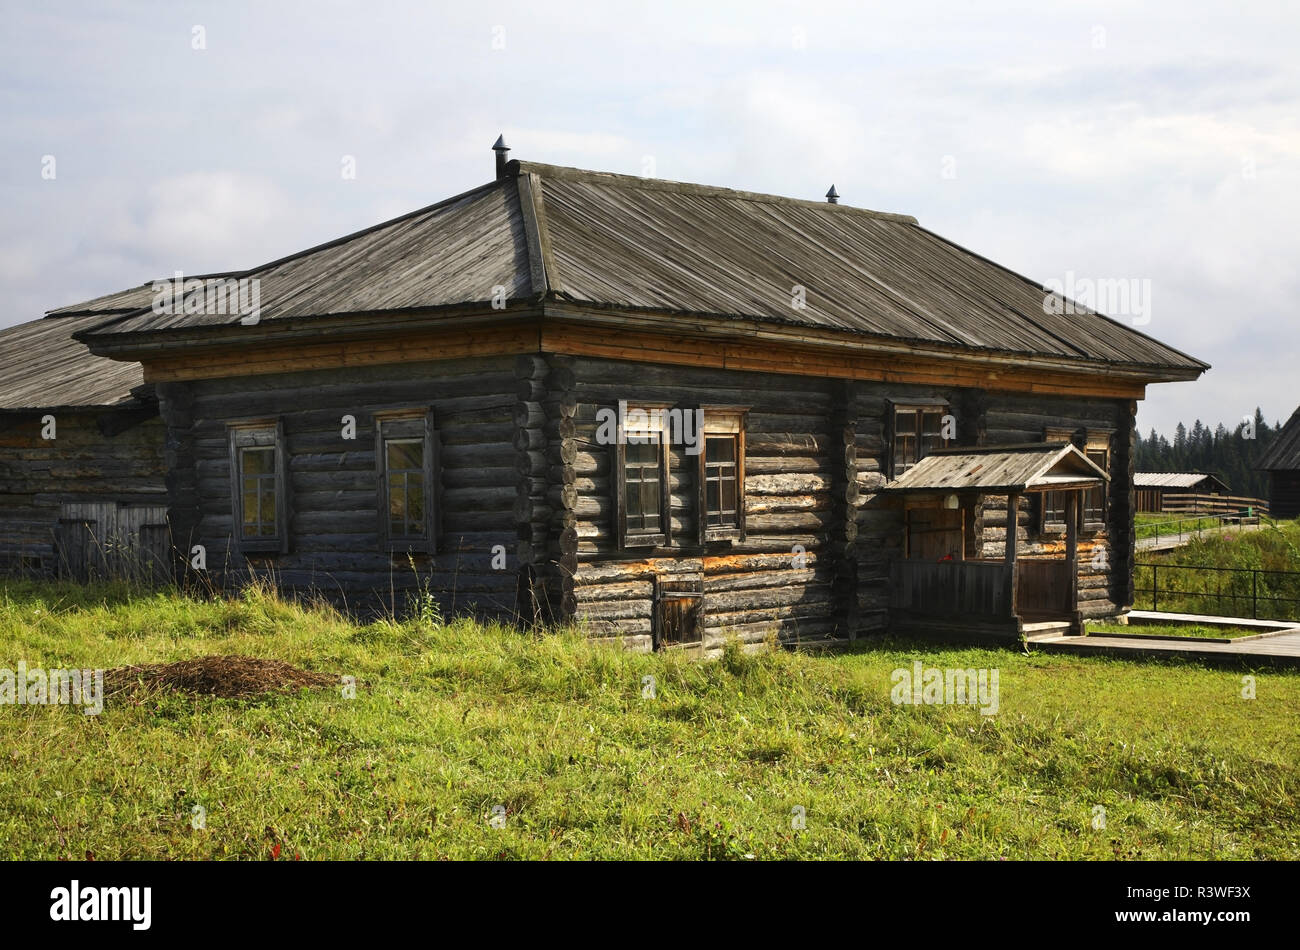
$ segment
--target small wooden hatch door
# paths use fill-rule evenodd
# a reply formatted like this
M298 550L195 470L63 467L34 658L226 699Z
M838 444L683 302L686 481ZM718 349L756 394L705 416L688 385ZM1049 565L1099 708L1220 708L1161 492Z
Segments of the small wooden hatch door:
M703 586L702 577L688 578L661 578L656 578L654 604L653 645L656 650L701 642L703 633Z

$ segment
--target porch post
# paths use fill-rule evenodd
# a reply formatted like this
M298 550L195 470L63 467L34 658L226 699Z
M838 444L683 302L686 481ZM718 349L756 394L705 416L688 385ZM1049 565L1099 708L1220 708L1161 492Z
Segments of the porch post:
M1068 492L1066 536L1066 595L1067 599L1066 610L1073 617L1077 610L1078 564L1078 531L1079 509L1082 493L1081 489Z
M1014 617L1016 613L1018 594L1018 574L1016 562L1017 548L1018 515L1020 496L1019 492L1012 492L1007 495L1007 517L1004 531L1005 539L1005 551L1004 555L1005 563L1009 573L1010 612Z

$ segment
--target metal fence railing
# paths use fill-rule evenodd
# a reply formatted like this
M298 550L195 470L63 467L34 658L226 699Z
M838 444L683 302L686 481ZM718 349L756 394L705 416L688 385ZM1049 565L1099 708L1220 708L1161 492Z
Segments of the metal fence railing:
M1229 528L1273 523L1267 514L1248 514L1243 510L1235 510L1229 513L1211 513L1176 515L1157 521L1139 519L1136 525L1137 539L1149 546L1158 546L1162 540L1184 542L1211 532Z
M1300 617L1300 571L1293 571L1162 564L1138 561L1135 566L1135 602L1144 603L1149 600L1151 610L1231 616L1255 619L1288 620Z

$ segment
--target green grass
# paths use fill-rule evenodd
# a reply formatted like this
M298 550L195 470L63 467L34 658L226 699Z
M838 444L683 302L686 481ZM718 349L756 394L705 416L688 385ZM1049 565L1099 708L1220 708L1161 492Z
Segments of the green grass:
M1266 522L1257 530L1209 534L1169 552L1154 554L1138 552L1137 559L1140 564L1158 564L1159 588L1158 610L1185 613L1249 617L1256 611L1259 619L1300 620L1300 521L1293 520L1273 523ZM1151 609L1152 568L1139 566L1134 571L1136 609ZM1189 569L1163 570L1167 565Z
M1088 623L1087 633L1103 633L1116 634L1221 639L1232 639L1259 634L1261 630L1239 627L1222 627L1193 624L1142 624Z
M1018 859L1027 858L1293 858L1300 854L1300 675L1258 672L1255 699L1242 699L1242 674L1187 665L885 643L840 656L728 651L719 662L697 662L678 655L633 655L587 642L574 630L539 636L465 622L383 622L360 627L329 611L298 607L257 591L231 601L195 601L172 594L133 595L120 589L12 586L0 596L0 666L105 667L231 652L276 659L361 680L355 700L326 689L255 701L164 695L136 704L111 702L99 717L60 707L0 706L0 852L12 858L270 858L395 858L748 858ZM890 673L917 660L929 667L997 668L1000 710L987 717L971 706L894 706ZM194 805L206 808L206 829L190 827ZM656 699L641 698L645 676L656 678ZM496 806L506 809L503 829L488 823ZM803 831L791 827L796 806L807 814ZM1105 808L1105 828L1092 827L1097 806Z

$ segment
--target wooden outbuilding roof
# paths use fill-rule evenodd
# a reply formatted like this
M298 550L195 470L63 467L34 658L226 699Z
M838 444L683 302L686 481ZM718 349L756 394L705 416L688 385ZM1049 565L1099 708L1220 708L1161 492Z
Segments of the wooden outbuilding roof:
M1228 488L1219 477L1211 473L1144 473L1140 472L1134 474L1134 488L1151 489L1189 489L1210 482L1220 489L1224 490Z
M144 383L141 365L93 355L85 344L74 339L72 333L104 322L101 313L75 317L46 317L0 330L0 411L108 406L133 402L132 390Z
M977 492L986 493L1003 493L1092 487L1109 479L1107 474L1070 443L1036 443L1024 445L1011 445L939 450L927 456L899 477L882 488L882 492L905 493Z
M593 311L636 313L646 327L688 327L692 318L800 327L859 340L903 341L940 349L986 352L1149 371L1150 379L1195 379L1208 365L1086 307L1065 315L1048 312L1045 288L923 228L913 218L835 204L516 161L511 161L499 179L441 203L234 276L258 279L263 328L329 318L410 322L441 310L509 306L551 303ZM114 319L85 337L125 353L124 341L154 335L180 344L238 324L237 314L160 314L144 309Z
M155 280L137 286L49 311L44 318L0 329L0 411L11 412L124 405L137 401L132 391L145 384L140 363L119 361L93 354L85 343L74 338L74 334L104 324L105 318L138 312L153 305ZM210 281L227 275L197 275L193 278Z

